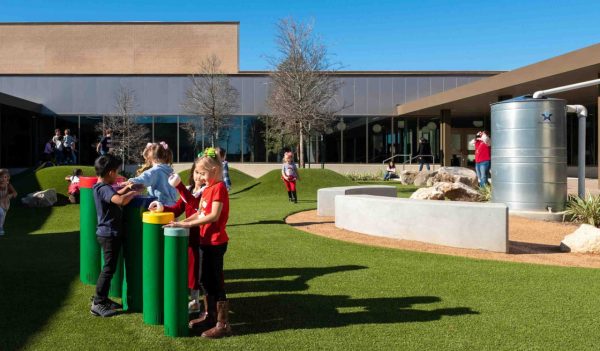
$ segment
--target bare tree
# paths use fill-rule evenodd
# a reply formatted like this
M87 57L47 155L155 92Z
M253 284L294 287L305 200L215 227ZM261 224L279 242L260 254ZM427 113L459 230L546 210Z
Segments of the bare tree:
M211 146L215 146L219 138L221 130L229 126L229 117L238 110L238 101L239 92L230 83L229 77L220 69L221 63L217 56L211 55L201 62L199 74L190 76L191 86L186 92L186 99L183 106L187 112L204 118L203 128L203 132L210 137ZM189 131L194 130L193 134L197 135L200 123L189 122L184 128Z
M115 114L104 117L102 125L97 127L101 133L107 129L111 129L112 133L111 144L112 152L122 158L124 167L126 163L140 163L143 159L141 152L147 143L148 129L146 126L136 123L135 109L137 108L135 93L132 89L122 86L121 85L115 96Z
M285 134L294 134L298 146L300 166L304 168L304 141L306 136L313 132L322 132L327 126L331 124L337 113L346 107L339 104L334 98L343 84L333 74L340 65L330 62L326 46L314 35L312 25L307 23L298 23L291 19L283 19L277 24L276 44L278 49L278 56L270 59L273 70L271 74L272 83L267 102L270 109L274 125Z

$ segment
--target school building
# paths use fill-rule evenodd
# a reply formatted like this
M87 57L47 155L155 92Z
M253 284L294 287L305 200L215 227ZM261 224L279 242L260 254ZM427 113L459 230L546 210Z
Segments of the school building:
M270 84L268 71L239 71L239 22L88 22L84 23L0 23L0 167L16 168L34 166L41 157L45 142L52 137L54 128L69 128L78 139L77 149L82 164L91 164L96 155L95 146L100 136L96 127L102 124L104 116L115 114L115 96L121 85L135 92L137 122L148 127L148 140L165 141L173 147L175 162L184 163L192 161L194 153L188 134L182 126L190 120L202 117L189 115L182 106L192 73L197 74L201 60L209 55L218 55L225 73L239 93L239 108L218 143L227 150L229 160L237 164L265 165L279 161L280 154L267 152L263 133L265 116L269 114L266 99ZM345 107L330 128L309 138L306 149L308 161L344 170L356 170L369 165L380 166L383 161L395 155L397 163L408 162L416 151L418 138L422 136L430 140L436 164L472 166L474 156L468 142L479 129L490 129L490 103L554 87L598 78L600 73L600 43L512 71L343 71L334 73L343 85L335 101ZM552 95L588 107L586 162L591 176L597 176L599 88L593 87ZM568 163L574 166L577 161L577 121L573 118L568 121ZM196 141L208 145L208 136Z

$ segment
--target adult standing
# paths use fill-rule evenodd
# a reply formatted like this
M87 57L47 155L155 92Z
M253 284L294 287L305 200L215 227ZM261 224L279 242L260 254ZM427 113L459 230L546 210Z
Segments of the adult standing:
M57 128L56 130L55 128L55 134L52 140L54 147L55 161L57 165L58 165L62 164L64 160L63 147L63 138L61 134L61 130Z
M75 147L75 140L74 136L71 135L70 130L68 128L64 130L64 135L63 140L64 150L63 150L65 158L66 163L76 164Z
M425 138L421 137L419 141L418 150L419 172L421 172L424 164L426 165L427 171L430 171L430 159L432 155L431 153L431 149L429 141Z
M488 176L491 164L491 140L489 136L485 130L478 132L474 141L475 149L476 174L479 180L479 186L482 187L486 186L488 181Z
M101 139L96 148L97 153L102 156L108 154L111 148L112 144L112 140L111 136L112 134L112 130L110 129L106 129L104 133L104 135Z

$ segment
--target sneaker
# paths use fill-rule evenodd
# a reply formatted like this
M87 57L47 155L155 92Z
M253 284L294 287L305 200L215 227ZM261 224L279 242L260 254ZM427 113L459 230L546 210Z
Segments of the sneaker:
M108 299L107 302L110 306L110 308L114 310L121 309L123 308L122 304L120 304L110 299Z
M193 300L188 303L188 313L190 314L197 313L201 311L201 306L199 302L195 300Z
M113 316L118 313L117 312L117 311L111 308L110 302L107 302L95 304L93 301L91 307L90 311L92 315L102 317L109 317Z

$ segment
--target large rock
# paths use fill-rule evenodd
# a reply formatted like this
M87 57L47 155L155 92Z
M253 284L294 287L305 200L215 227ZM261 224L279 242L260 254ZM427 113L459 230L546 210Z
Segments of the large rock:
M444 200L445 198L444 193L441 191L433 187L428 187L430 188L421 188L416 190L410 197L410 199L429 200Z
M561 241L560 248L563 251L581 253L593 253L597 254L600 253L600 229L588 224L582 224L576 231L568 235Z
M31 193L21 199L22 203L27 206L32 207L50 207L57 202L57 194L54 188L45 190Z
M433 179L432 183L439 182L452 182L454 183L459 182L473 188L477 187L478 183L477 177L474 171L468 168L460 167L441 167L437 172Z
M421 186L426 186L429 179L430 179L438 173L436 172L423 171L418 173L414 179L413 184L416 186L423 187Z
M400 172L399 179L400 182L405 185L411 185L413 184L418 172L406 170L404 170Z
M453 201L462 201L477 202L482 200L482 197L477 190L474 189L465 184L458 182L453 183L447 182L440 182L434 184L433 188L443 193L445 197Z

